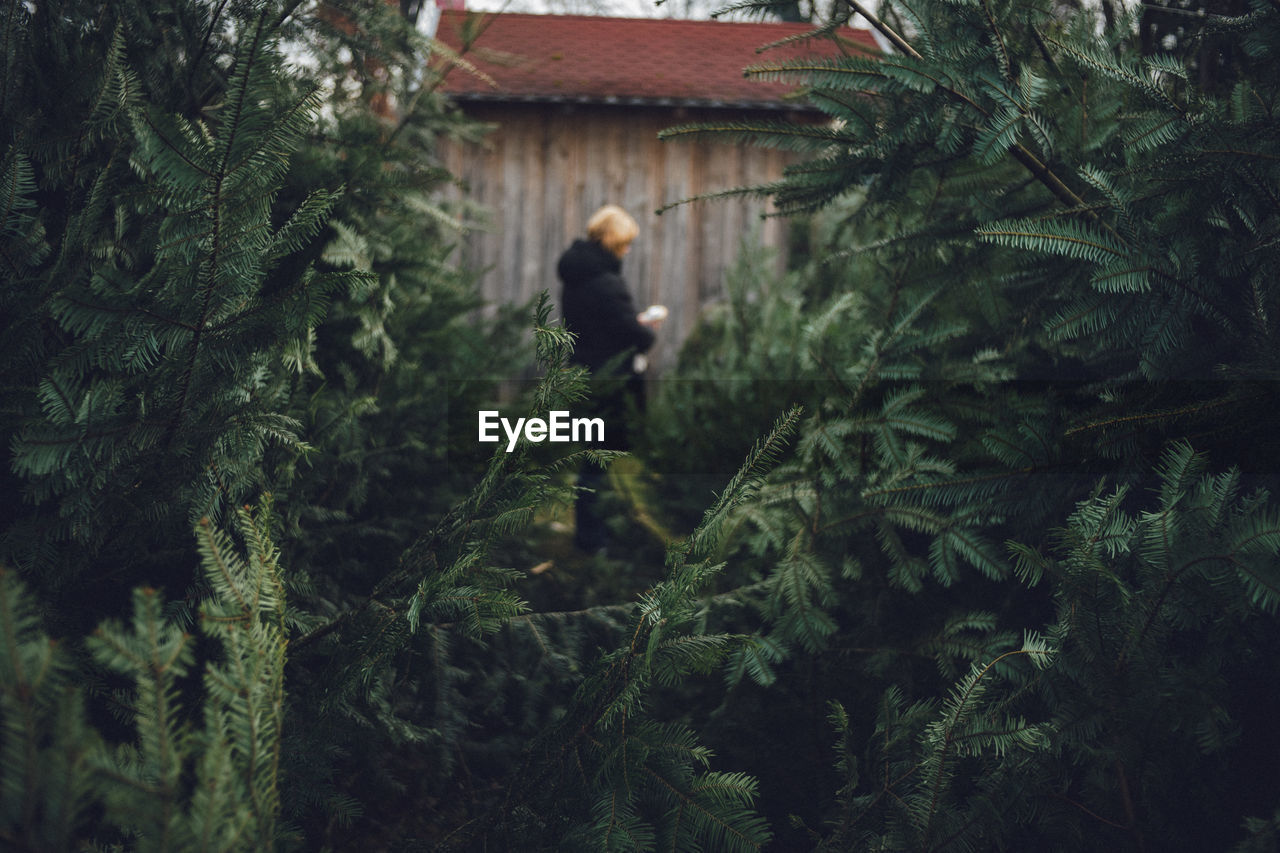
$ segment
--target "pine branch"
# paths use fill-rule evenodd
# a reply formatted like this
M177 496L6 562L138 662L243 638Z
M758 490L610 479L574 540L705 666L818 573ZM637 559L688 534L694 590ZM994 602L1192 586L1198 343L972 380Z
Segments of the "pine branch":
M1033 177L1044 185L1064 205L1072 209L1087 209L1086 203L1075 193L1051 170L1020 142L1008 149L1014 159L1024 166ZM1103 227L1115 234L1110 227L1104 224Z
M1145 423L1170 421L1188 416L1203 415L1207 416L1216 410L1234 406L1242 402L1237 398L1226 397L1205 401L1176 409L1117 416L1076 426L1068 427L1063 434L1069 437L1085 433L1114 429L1119 427L1138 425Z
M917 59L924 58L902 37L857 0L845 0L852 9L866 20L899 50L905 54Z
M1016 143L1008 148L1009 153L1037 180L1043 184L1061 203L1073 209L1086 207L1084 201L1065 184L1060 178L1021 143ZM845 0L849 5L900 50L907 55L919 60L924 60L922 56L911 47L909 43L856 0ZM943 87L947 91L969 105L976 108L985 117L987 113L970 100L951 89ZM1003 41L998 42L1003 50Z
M1043 652L1020 649L1007 652L996 657L980 669L976 668L973 673L952 705L950 722L943 724L943 741L937 752L938 767L933 775L930 798L921 835L921 850L932 849L928 843L939 804L946 763L952 744L956 742L956 729L967 710L971 698L984 686L982 682L998 663L1006 659L1017 656L1034 656Z
M292 17L303 4L307 0L287 0L274 21L270 29L272 31L278 31L288 19Z
M219 0L217 7L210 13L208 25L198 47L190 61L187 86L189 91L194 80L194 76L201 67L201 63L209 47L213 35L229 0Z
M178 378L179 389L165 444L171 447L177 438L178 430L185 416L196 364L201 351L202 336L211 316L213 299L220 273L223 247L224 211L223 196L230 158L235 147L236 134L240 131L252 71L259 59L258 53L266 34L265 28L267 12L264 8L259 15L256 27L248 42L248 50L236 58L234 76L236 83L229 95L231 110L226 126L228 134L218 166L211 172L200 169L214 182L209 201L212 212L211 248L203 266L205 282L199 297L201 303L195 328L190 341L184 367Z
M1012 82L1013 74L1013 66L1003 37L993 16L989 0L981 0L988 27L994 41L999 51L999 64L1002 72L1006 79Z

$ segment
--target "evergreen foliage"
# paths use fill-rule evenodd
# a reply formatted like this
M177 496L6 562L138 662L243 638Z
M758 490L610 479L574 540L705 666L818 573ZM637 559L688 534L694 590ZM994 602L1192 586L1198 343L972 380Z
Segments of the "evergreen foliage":
M1099 40L1102 23L1081 12L1055 18L1026 3L887 3L869 17L895 49L885 57L758 63L748 75L804 83L831 125L692 125L665 132L671 140L709 135L788 148L804 156L778 184L739 190L771 195L784 213L814 212L812 263L777 283L739 271L726 305L693 340L651 423L663 471L706 470L709 462L683 455L673 436L715 419L701 399L745 422L797 400L807 404L795 449L741 513L726 558L731 594L752 610L722 610L713 626L757 632L759 654L737 657L728 673L740 696L704 734L710 744L753 737L759 742L806 710L795 694L828 699L838 736L834 809L799 801L790 842L832 849L1217 849L1264 844L1280 790L1274 772L1253 784L1248 755L1273 749L1274 655L1274 347L1270 344L1277 213L1276 52L1280 26L1273 3L1210 19L1205 29L1236 61L1230 90L1200 84L1177 54L1143 54L1133 19L1118 17ZM799 762L782 774L799 781L809 772ZM836 17L870 10L851 2Z
M208 773L222 773L246 719L256 728L255 774L266 757L284 767L265 787L209 789L208 820L234 816L225 845L270 848L282 812L316 845L378 788L362 788L353 764L374 768L407 739L425 736L388 701L388 690L407 650L409 578L424 586L413 604L435 619L452 603L485 602L484 632L519 608L505 588L510 572L478 566L485 542L466 539L487 524L478 514L500 512L508 528L522 518L510 486L530 465L486 479L487 492L455 507L470 487L476 451L448 431L448 404L471 410L490 393L486 378L524 353L510 318L480 328L466 316L478 303L447 258L458 221L429 199L447 175L433 162L434 139L468 129L433 91L439 80L422 72L429 46L395 11L375 2L336 4L175 2L6 6L5 57L4 359L3 428L7 448L1 560L20 571L46 627L68 648L67 671L90 683L88 714L125 753L150 748L133 721L185 739L159 722L160 711L209 716ZM146 624L182 635L195 629L198 601L229 592L223 579L195 572L201 555L188 536L192 519L220 519L269 489L276 495L285 586L294 605L280 616L294 640L287 709L228 687L252 676L277 689L287 675L267 655L246 659L231 612L216 619L230 654L184 639L180 670L214 666L206 686L170 668L146 711L111 723L116 668L147 657L98 658L80 640L103 618L138 620L134 600L148 602ZM95 808L69 795L63 811L94 816ZM68 847L86 827L72 820L59 830ZM424 544L400 572L394 562L419 537ZM443 580L431 575L437 556L453 567ZM361 722L364 740L346 737L353 717ZM123 777L119 793L121 809L134 797ZM327 643L355 654L326 659ZM310 62L307 81L289 63ZM184 765L170 753L164 773ZM89 795L78 780L66 790Z
M51 664L37 703L4 708L7 751L23 755L7 782L10 837L40 849L69 849L94 841L127 849L343 848L373 837L390 844L433 843L468 821L460 806L423 819L385 812L447 791L498 691L554 692L566 670L579 680L598 651L582 633L535 622L511 587L518 573L492 561L493 544L523 528L539 508L570 497L564 478L592 450L548 460L523 449L484 456L448 417L492 405L487 381L526 354L510 318L478 327L465 316L479 304L448 259L458 220L431 198L446 175L432 159L440 135L471 132L437 95L425 62L430 46L385 4L359 1L299 12L297 4L68 6L61 17L22 7L10 21L9 65L29 77L47 65L49 78L8 92L10 205L3 232L16 276L6 280L5 348L23 367L6 379L4 428L11 452L3 560L16 565L42 618L25 604L14 661L35 657L48 630L67 651ZM644 816L598 824L599 785L581 786L537 836L546 847L621 833L761 845L768 832L751 807L753 780L714 769L688 729L649 719L634 706L635 727L599 726L626 760L600 759L601 779L620 767L646 773L646 785L624 795ZM571 340L543 300L535 309L532 353L545 377L521 404L532 414L571 407L585 393L582 372L566 365ZM562 669L497 667L484 644L526 630L561 642ZM279 531L279 565L261 518L243 532L248 561L233 560L217 520L270 490ZM726 640L661 644L652 626L662 677L705 668ZM654 605L682 611L710 568L701 563ZM554 700L524 711L531 726L564 711ZM606 646L623 619L586 618ZM65 168L65 139L79 139L82 172ZM26 696L29 678L16 665L5 696ZM625 684L632 705L657 676L649 672ZM174 532L205 516L198 549ZM66 107L50 114L38 105L62 87ZM286 54L312 66L308 83L286 65ZM88 681L86 693L59 692L62 677ZM487 828L522 846L508 819ZM63 770L46 780L35 768L48 757Z
M13 366L5 392L6 436L10 436L12 492L26 504L5 534L5 555L49 587L84 583L95 558L139 562L120 579L161 581L149 560L172 557L164 542L202 516L218 519L265 485L259 469L268 447L305 451L298 422L284 410L288 389L275 368L285 348L307 338L337 287L350 287L356 275L288 267L302 246L315 239L338 189L318 189L286 212L273 208L292 150L315 121L316 95L283 88L273 8L237 6L222 20L206 7L179 5L144 24L132 18L139 8L123 6L87 34L78 25L91 8L54 10L14 3L8 38L15 74L6 78L7 164L26 196L4 234L41 234L40 241L17 237L5 250L14 262L5 292L6 363ZM174 43L183 34L210 54L189 66L175 56L192 48ZM89 596L105 594L91 582Z
M672 129L788 148L804 156L769 193L784 213L812 213L809 261L776 281L750 252L651 408L645 455L692 533L668 544L662 574L632 601L533 612L508 544L572 494L571 472L604 452L478 451L468 419L494 397L485 378L531 355L542 379L513 406L533 415L579 403L587 387L545 297L534 307L531 351L509 318L477 328L467 277L447 260L464 217L436 203L435 139L474 132L436 93L427 42L383 2L10 4L3 15L0 352L6 363L0 418L6 449L0 542L0 841L25 849L510 849L1263 850L1274 844L1280 820L1276 741L1280 521L1275 502L1274 348L1280 23L1274 2L1213 14L1160 45L1109 4L1102 18L996 0L841 6L817 37L859 11L895 46L886 56L757 65L752 76L801 82L833 122L820 128L777 121Z
M1053 557L1015 545L1026 582L1053 586L1056 614L1042 637L1032 634L1006 651L988 650L946 696L907 707L900 692L888 691L876 719L867 766L877 768L859 793L856 766L849 762L842 824L825 842L827 849L882 845L895 849L927 848L943 840L957 849L1098 849L1107 845L1153 845L1163 849L1199 849L1215 843L1205 826L1226 834L1220 815L1231 810L1227 789L1189 784L1194 779L1223 780L1231 771L1224 756L1242 735L1231 708L1241 702L1239 672L1229 661L1253 658L1273 631L1276 524L1266 493L1241 494L1238 473L1206 475L1203 458L1176 444L1163 461L1157 508L1133 515L1123 509L1123 491L1096 494L1082 503L1058 532ZM838 707L837 720L848 736L848 713ZM1190 839L1165 828L1178 824L1194 832Z
M4 718L2 837L13 848L35 850L83 850L86 843L121 845L137 850L260 850L273 848L279 839L280 732L284 716L285 598L271 534L269 505L237 512L236 529L246 548L243 557L227 533L204 518L196 528L204 575L213 594L201 605L201 636L217 642L221 653L203 666L204 697L200 714L182 699L182 680L192 671L198 639L164 616L164 601L154 588L136 588L129 622L105 622L87 642L94 657L126 685L114 699L133 736L115 745L88 722L82 688L73 682L74 665L64 645L51 640L41 629L30 590L9 570L0 577L0 629L7 640L0 683L0 710Z
M787 413L757 445L691 536L668 550L667 577L640 596L617 646L589 666L565 714L535 740L519 772L512 775L496 828L478 827L477 833L492 832L507 848L607 850L688 849L761 850L770 838L767 824L753 809L758 783L744 773L709 770L711 754L686 724L656 720L644 701L660 685L677 685L688 676L712 672L744 637L706 632L698 596L722 567L709 559L731 510L748 499L777 456L800 415L798 410Z

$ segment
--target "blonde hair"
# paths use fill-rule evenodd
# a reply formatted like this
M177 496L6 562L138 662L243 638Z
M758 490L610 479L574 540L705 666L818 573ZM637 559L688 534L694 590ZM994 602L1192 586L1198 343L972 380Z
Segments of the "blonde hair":
M587 223L587 235L589 239L599 243L607 250L620 257L623 251L635 238L639 232L638 224L628 213L619 206L610 204L600 208L591 216Z

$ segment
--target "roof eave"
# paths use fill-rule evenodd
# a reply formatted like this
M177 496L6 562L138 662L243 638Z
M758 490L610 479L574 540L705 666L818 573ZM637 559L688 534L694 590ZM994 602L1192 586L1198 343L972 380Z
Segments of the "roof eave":
M545 94L467 93L451 92L447 96L457 102L573 104L615 106L679 107L692 108L739 109L796 112L820 112L811 104L801 101L722 100L718 99L641 96L607 96L564 94Z

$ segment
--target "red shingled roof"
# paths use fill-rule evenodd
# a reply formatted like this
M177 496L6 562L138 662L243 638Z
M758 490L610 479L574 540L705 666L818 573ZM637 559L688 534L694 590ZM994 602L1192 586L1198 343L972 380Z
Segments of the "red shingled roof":
M450 72L442 89L460 99L472 99L752 107L787 107L784 97L796 87L785 83L767 83L743 77L743 68L769 59L835 55L841 52L879 52L870 31L848 28L840 29L841 43L826 39L812 39L756 52L764 45L812 31L808 25L788 23L736 23L698 20L646 19L495 13L465 58L497 82L497 88L457 67ZM457 50L465 12L443 11L435 37Z

